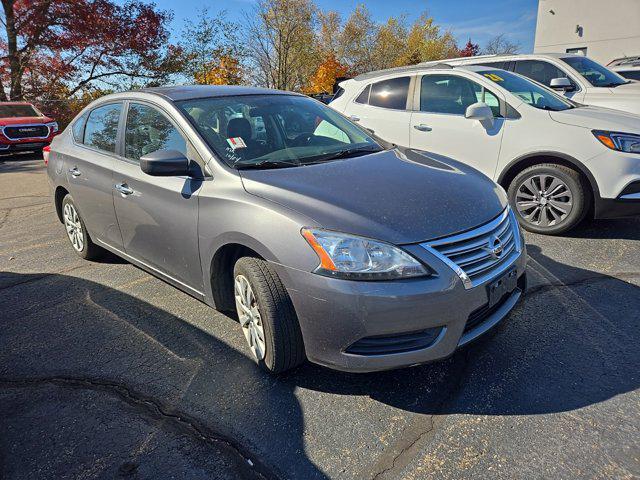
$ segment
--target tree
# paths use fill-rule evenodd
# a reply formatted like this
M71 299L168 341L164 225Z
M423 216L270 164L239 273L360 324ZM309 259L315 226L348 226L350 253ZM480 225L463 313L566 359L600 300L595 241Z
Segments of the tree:
M309 94L332 93L337 78L346 76L348 72L348 68L337 60L334 53L329 53L328 57L319 65L316 71L309 81L309 85L303 89L304 93Z
M242 82L243 74L241 66L236 58L226 55L221 55L218 59L213 61L206 65L193 76L197 84L218 85L237 85Z
M476 56L479 54L480 48L478 44L471 43L471 39L470 38L467 43L464 48L465 49L460 50L459 55L461 57L471 57Z
M377 63L374 58L375 38L377 31L377 26L369 12L363 4L359 4L347 20L338 36L342 57L339 57L341 62L347 65L352 73L358 73L367 72L376 69Z
M487 55L492 54L500 55L503 54L514 54L519 52L520 46L518 43L514 43L510 41L506 38L504 34L499 34L487 42L482 52L482 53Z
M108 0L2 0L5 40L0 46L2 53L0 60L0 100L49 97L56 92L65 91L67 95L73 95L99 82L108 83L130 78L152 82L162 82L179 67L174 56L177 50L169 48L166 25L172 17L168 12L157 10L153 4L145 4L137 0L130 0L123 4Z
M245 43L248 49L249 70L253 72L251 80L260 85L273 88L288 90L301 90L315 70L318 63L318 51L315 36L316 8L311 0L259 0L252 13L245 14L245 28L246 34Z
M401 60L406 45L407 37L407 27L406 29L404 18L389 17L386 23L377 26L376 33L374 39L374 47L372 61L372 70L379 70L397 66Z
M224 10L212 16L207 8L203 8L198 14L196 23L187 19L182 32L180 45L184 62L184 72L197 83L204 84L239 84L242 80L240 62L246 52L242 47L237 35L238 25L226 20L226 14Z
M449 32L441 33L439 26L435 24L434 20L424 12L417 21L412 26L407 36L405 50L395 63L398 65L410 65L430 61L438 60L455 57L458 53L458 49L453 35Z

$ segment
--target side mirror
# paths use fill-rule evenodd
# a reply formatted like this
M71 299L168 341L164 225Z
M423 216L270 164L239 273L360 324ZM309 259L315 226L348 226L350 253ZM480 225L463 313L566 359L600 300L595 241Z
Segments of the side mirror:
M174 150L158 150L145 155L140 158L140 167L143 172L149 175L156 176L190 176L190 162L181 152Z
M569 79L565 77L561 77L559 78L555 78L550 80L550 87L555 90L569 91L573 91L574 87L571 83Z
M482 123L487 123L491 126L493 126L494 116L492 110L486 103L478 102L468 106L465 113L465 118L479 121Z

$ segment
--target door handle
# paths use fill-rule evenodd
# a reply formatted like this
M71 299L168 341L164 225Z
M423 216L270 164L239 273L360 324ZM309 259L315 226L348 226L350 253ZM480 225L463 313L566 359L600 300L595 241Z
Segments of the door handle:
M424 132L427 132L432 131L432 128L428 126L423 124L418 124L420 125L414 125L414 129Z
M69 169L69 173L74 177L77 177L81 175L81 173L78 169L78 168L74 166L73 168Z
M360 120L360 118L354 115L352 115L348 118L351 120L355 122L359 122Z
M122 184L118 184L114 185L114 188L124 196L126 196L130 195L134 193L134 190L129 187L126 183L120 183Z

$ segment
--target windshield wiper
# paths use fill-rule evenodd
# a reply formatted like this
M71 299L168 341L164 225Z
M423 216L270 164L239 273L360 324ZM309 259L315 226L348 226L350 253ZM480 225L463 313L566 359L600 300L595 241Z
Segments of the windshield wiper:
M273 168L282 168L295 167L301 165L290 161L265 159L257 162L250 160L240 160L235 162L233 166L239 170L250 169Z
M315 158L315 160L307 161L301 162L306 165L312 164L323 163L328 161L349 158L351 158L370 153L376 153L384 150L380 148L363 147L354 148L343 150L330 154L310 158Z

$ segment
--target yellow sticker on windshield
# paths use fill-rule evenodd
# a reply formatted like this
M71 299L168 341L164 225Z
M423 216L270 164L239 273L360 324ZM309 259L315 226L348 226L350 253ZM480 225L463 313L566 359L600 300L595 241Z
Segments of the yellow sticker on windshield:
M493 73L488 73L483 75L488 78L494 82L499 82L504 81L504 79L498 75Z

